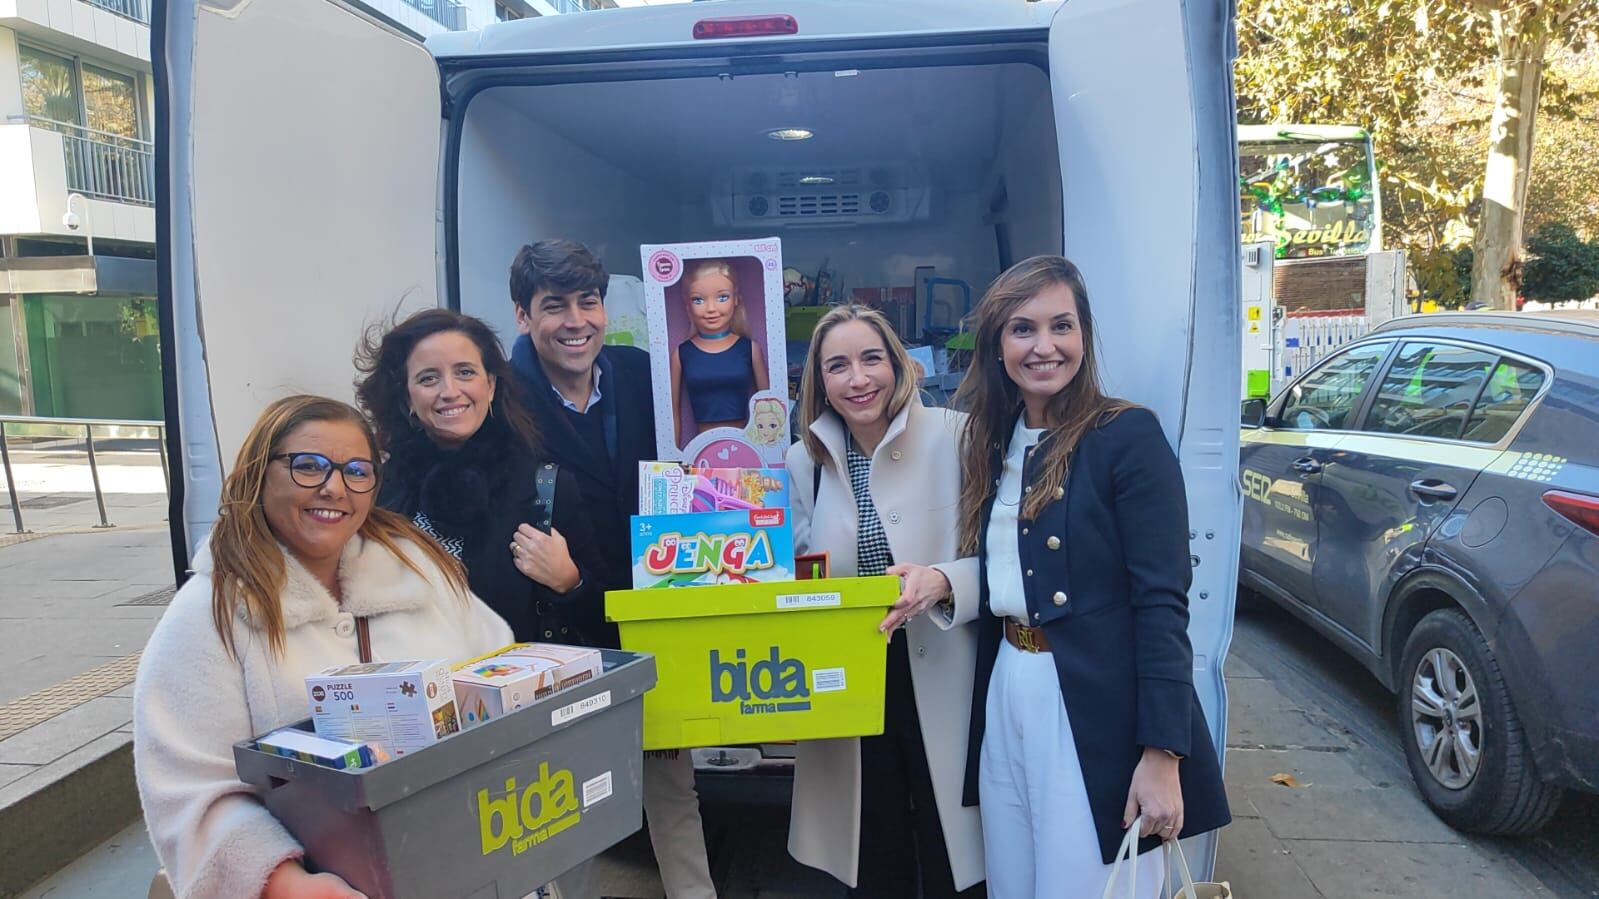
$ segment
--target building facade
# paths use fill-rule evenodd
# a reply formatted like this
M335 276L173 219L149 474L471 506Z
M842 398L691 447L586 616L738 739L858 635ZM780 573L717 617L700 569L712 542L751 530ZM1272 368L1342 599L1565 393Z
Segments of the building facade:
M0 414L153 420L163 417L156 304L154 136L154 86L151 63L151 0L0 0ZM483 28L493 22L614 7L616 0L369 0L354 5L421 39L443 31Z

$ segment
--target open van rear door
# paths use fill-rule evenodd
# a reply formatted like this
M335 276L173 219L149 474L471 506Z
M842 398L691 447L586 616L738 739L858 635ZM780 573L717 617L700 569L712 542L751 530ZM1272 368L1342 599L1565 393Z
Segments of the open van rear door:
M1231 80L1233 0L1066 0L1052 21L1049 40L1050 71L1062 173L1065 254L1081 267L1090 292L1108 390L1154 409L1181 458L1188 493L1194 582L1190 592L1190 635L1194 651L1194 679L1220 757L1225 745L1226 693L1221 664L1231 638L1242 500L1238 485L1238 378L1241 365L1240 274L1235 109ZM1198 840L1207 873L1215 846L1213 833Z
M352 399L352 352L365 326L407 309L439 304L437 207L441 125L438 68L422 44L335 0L171 0L157 4L155 21L159 184L166 200L158 211L163 364L173 490L170 517L176 561L181 571L214 519L222 478L263 405L297 391Z

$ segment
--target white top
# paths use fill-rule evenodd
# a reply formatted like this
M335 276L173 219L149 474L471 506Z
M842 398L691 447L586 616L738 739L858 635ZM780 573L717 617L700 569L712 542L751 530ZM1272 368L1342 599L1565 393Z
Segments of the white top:
M1018 420L1012 435L991 514L986 542L988 560L987 577L991 612L996 616L1012 618L1025 624L1028 619L1018 542L1018 517L1022 494L1023 467L1027 450L1037 444L1044 429L1026 427L1023 415Z

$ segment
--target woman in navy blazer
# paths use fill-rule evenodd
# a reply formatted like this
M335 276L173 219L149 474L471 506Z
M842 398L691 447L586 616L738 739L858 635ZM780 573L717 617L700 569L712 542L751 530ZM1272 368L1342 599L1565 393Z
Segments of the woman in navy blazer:
M979 618L979 641L964 802L981 805L991 897L1100 896L1127 827L1141 816L1140 854L1159 847L1162 841L1213 830L1230 821L1217 756L1192 682L1192 650L1187 634L1190 569L1184 484L1177 460L1152 412L1103 394L1096 366L1091 311L1080 272L1063 257L1025 259L999 277L976 309L975 357L955 403L972 414L963 441L962 543L983 561L978 608L956 609L955 619ZM1159 852L1139 860L1139 896L1155 896L1162 879Z

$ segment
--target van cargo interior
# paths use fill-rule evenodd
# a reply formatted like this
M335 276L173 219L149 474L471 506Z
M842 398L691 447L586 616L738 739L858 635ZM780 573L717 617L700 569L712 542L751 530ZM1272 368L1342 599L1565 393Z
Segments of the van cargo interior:
M1063 248L1059 164L1047 72L1027 62L998 63L490 87L472 97L463 119L458 170L458 247L461 309L492 321L505 336L515 333L507 295L507 265L521 243L553 236L571 237L593 247L614 274L640 275L639 244L780 237L785 264L813 278L826 266L837 299L913 298L920 277L968 284L972 302L1011 261ZM958 324L963 296L957 285L931 297L934 326ZM914 339L929 316L925 304L919 317L901 313Z

